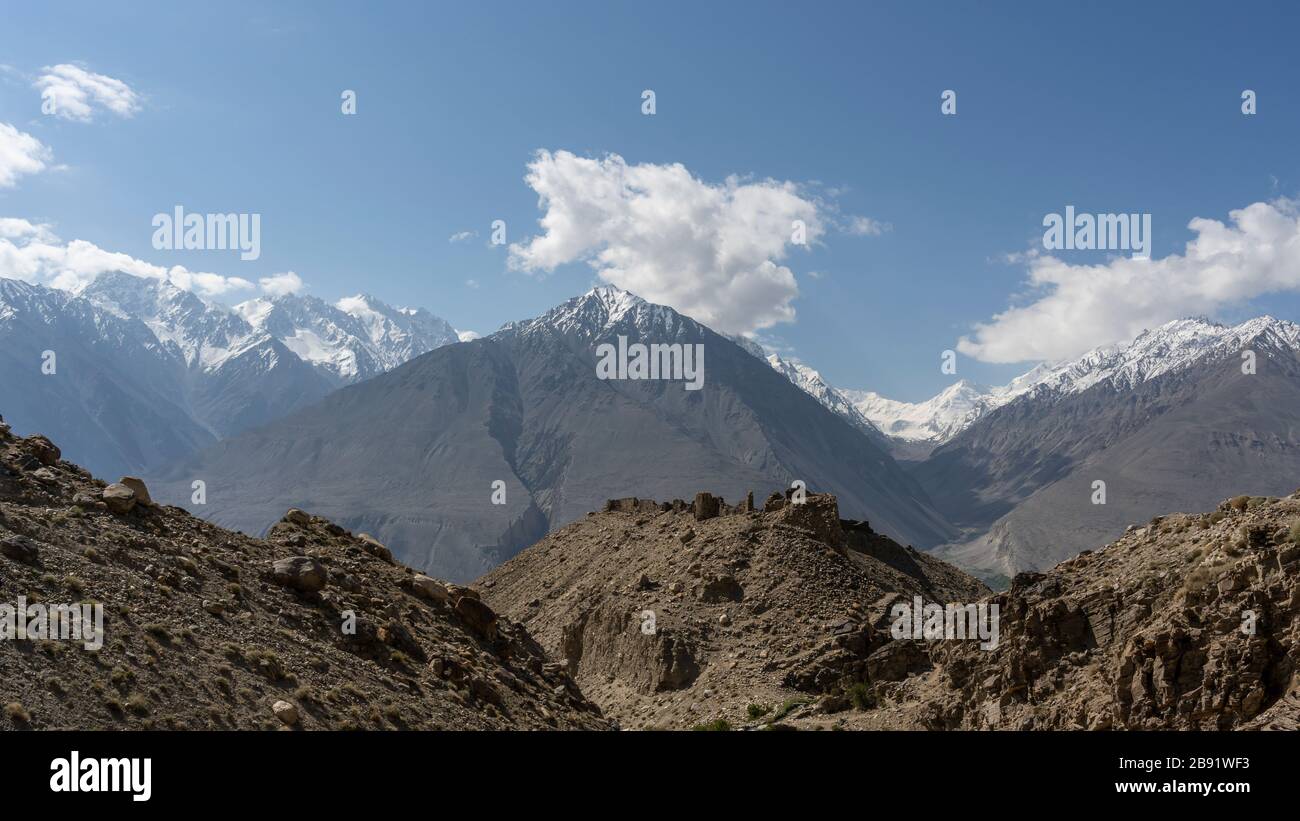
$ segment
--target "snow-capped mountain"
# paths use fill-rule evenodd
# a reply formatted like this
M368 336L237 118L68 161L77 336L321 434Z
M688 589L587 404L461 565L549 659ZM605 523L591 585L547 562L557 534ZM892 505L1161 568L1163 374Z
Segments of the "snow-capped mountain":
M145 279L121 272L110 272L101 275L82 288L77 295L104 311L125 320L137 320L145 325L163 347L183 361L188 368L210 370L218 368L232 356L236 356L266 339L265 335L257 334L236 315L164 280Z
M684 329L701 326L665 306L650 303L638 296L610 284L593 288L582 295L566 301L540 316L532 319L507 323L488 338L498 338L511 335L526 336L533 333L557 333L586 342L609 337L611 330L621 325L629 326L648 338L652 336L665 343L680 335Z
M983 387L963 378L930 399L916 404L892 400L870 391L838 389L860 413L888 435L909 442L945 443L993 410L1027 394L1044 401L1079 393L1109 379L1118 389L1129 389L1165 374L1175 372L1207 357L1237 356L1248 340L1265 340L1281 349L1300 350L1300 325L1266 316L1231 326L1214 323L1203 317L1176 320L1144 332L1131 342L1099 347L1066 362L1041 364L1003 386Z
M910 442L939 442L946 441L972 423L986 412L1014 398L1005 388L989 389L964 379L958 381L930 399L920 403L909 403L888 399L874 392L844 389L840 391L856 411L871 421L887 435Z
M60 443L68 457L95 471L123 470L182 455L214 441L212 434L189 413L183 387L185 367L174 346L164 345L143 322L117 315L66 292L0 277L0 412L20 433L44 433Z
M281 342L301 359L346 383L369 378L435 348L459 341L458 333L450 324L423 309L394 308L364 293L331 304L315 297L294 295L254 299L235 306L234 312L252 328L267 333Z
M42 375L33 354L11 345L0 381L0 408L20 430L41 431L71 445L70 456L103 473L126 472L263 423L317 400L338 387L375 376L431 349L459 341L456 329L423 309L394 308L366 295L351 297L332 305L311 296L291 296L253 300L231 309L203 299L169 282L110 271L72 293L0 278L0 331L56 353L61 362L78 362L77 370L59 369L78 381L58 405L39 400L19 412L17 394L50 395L57 381L32 381ZM158 432L155 419L139 430L133 422L152 415L139 413L142 406L185 416L185 423L171 422L171 431ZM97 429L102 433L78 452L83 433ZM140 444L152 435L162 443L160 451ZM99 375L127 373L112 380L86 377L92 371ZM131 402L117 394L130 389Z
M1294 491L1300 466L1300 326L1265 316L1229 327L1198 318L1177 320L1143 333L1129 343L1099 348L1064 364L1040 367L1013 386L1018 397L988 412L937 448L911 471L951 522L966 533L960 542L943 548L946 555L967 567L1011 575L1020 570L1046 568L1078 551L1116 538L1127 526L1167 512L1210 510L1228 494L1281 495ZM1104 503L1096 501L1099 487L1105 490Z
M541 537L549 529L573 520L619 496L661 499L688 498L705 489L736 502L752 491L759 501L801 479L812 490L836 493L843 515L870 520L872 527L918 546L933 545L957 534L936 517L916 482L878 445L754 355L688 317L613 287L600 287L565 302L535 319L509 323L488 338L444 347L269 424L243 433L149 478L155 498L187 504L190 477L203 476L226 491L198 512L221 523L257 533L293 506L307 507L349 528L374 534L408 564L454 579L472 579ZM622 337L632 344L703 345L704 387L690 391L674 381L600 378L598 347ZM503 504L489 504L484 490L501 486Z

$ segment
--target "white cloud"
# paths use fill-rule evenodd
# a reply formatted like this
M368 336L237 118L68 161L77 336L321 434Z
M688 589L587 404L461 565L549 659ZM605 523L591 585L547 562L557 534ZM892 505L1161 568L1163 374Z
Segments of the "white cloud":
M472 341L472 340L480 338L481 335L473 331L457 331L459 341L464 342Z
M34 137L6 123L0 123L0 188L12 188L20 176L39 173L47 168L53 157L51 150Z
M76 291L96 278L99 274L112 271L122 271L136 276L167 280L179 287L210 298L238 290L251 289L254 284L244 279L203 272L193 272L181 266L165 267L151 264L122 253L107 251L85 240L74 240L65 244L50 232L48 226L33 224L23 219L9 218L0 221L0 275L71 291Z
M53 233L51 225L43 223L39 224L33 223L25 219L0 217L0 238L25 240L34 239L44 242L57 242L59 238Z
M1006 309L959 341L958 351L984 361L999 363L1070 358L1105 344L1131 339L1144 330L1187 315L1209 314L1268 293L1300 290L1300 214L1294 201L1282 199L1230 211L1230 224L1197 217L1187 225L1197 236L1186 244L1183 255L1173 254L1157 261L1118 257L1095 265L1073 265L1046 254L1029 253L1028 303Z
M42 94L43 106L52 105L48 113L63 119L90 122L97 107L122 117L131 117L141 109L141 97L124 82L108 76L91 72L71 63L45 67L33 85Z
M302 290L304 284L300 277L293 271L289 271L258 279L258 284L261 290L269 296L286 296L296 294Z
M478 281L474 279L469 279L464 282L467 288L474 289L478 289L479 285Z
M478 236L477 231L470 231L462 231L452 234L449 238L449 243L457 243L467 241Z
M783 263L792 240L792 222L802 219L810 246L826 232L818 200L804 196L797 184L772 180L743 181L734 176L717 185L698 180L683 165L629 164L613 153L601 159L582 158L566 151L539 151L529 165L525 180L538 194L543 234L510 246L510 267L528 272L549 271L562 264L585 260L602 279L657 303L669 305L724 333L744 333L794 319L793 299L799 294L795 276Z
M891 224L878 221L868 217L860 216L851 216L844 230L851 234L861 236L878 236L893 229Z

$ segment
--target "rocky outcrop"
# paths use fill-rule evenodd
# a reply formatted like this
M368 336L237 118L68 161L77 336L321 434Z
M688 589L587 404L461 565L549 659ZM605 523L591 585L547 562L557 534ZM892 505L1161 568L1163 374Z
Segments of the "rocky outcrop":
M876 534L865 522L841 522L833 495L777 495L758 512L751 495L734 507L711 493L699 493L692 502L659 503L641 498L608 500L601 511L556 532L479 581L485 598L495 609L526 624L552 656L562 659L584 692L625 727L687 727L721 718L735 724L752 723L749 704L811 701L818 696L847 703L847 690L868 678L868 660L889 638L868 621L868 604L890 593L936 601L972 600L990 593L984 585L951 567ZM911 664L880 659L880 670L911 669Z
M913 679L880 693L899 702L903 713L929 728L1086 729L1235 729L1296 727L1300 708L1300 493L1287 498L1237 497L1209 513L1159 517L1099 551L1087 551L1046 573L1019 573L1008 590L989 599L1001 608L1001 642L992 652L959 642L932 642L929 655L937 676Z

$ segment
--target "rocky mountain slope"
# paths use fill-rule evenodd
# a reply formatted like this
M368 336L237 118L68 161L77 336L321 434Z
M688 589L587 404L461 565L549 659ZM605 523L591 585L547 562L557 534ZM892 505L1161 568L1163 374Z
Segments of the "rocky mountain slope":
M1300 492L1285 498L1235 497L1209 513L1168 515L1134 527L1115 543L1065 562L1045 574L1025 573L1016 577L1010 589L991 598L1002 610L999 648L988 653L968 642L929 642L912 676L872 684L882 706L871 715L872 726L987 729L1300 729Z
M614 494L681 496L704 484L734 500L752 487L766 493L803 480L811 490L835 492L847 515L870 518L879 531L920 547L946 541L956 533L934 512L917 483L862 432L728 339L664 306L654 305L614 288L600 287L535 319L508 325L489 337L435 350L372 380L340 390L316 405L224 442L156 475L159 497L187 505L192 481L202 478L210 488L206 507L192 509L226 526L260 533L288 507L311 509L355 530L373 532L412 565L457 580L474 579L555 528L580 517ZM633 343L704 346L702 389L688 391L682 379L601 379L597 369L599 346L623 338Z
M892 597L922 596L927 601L972 601L990 592L980 582L925 554L900 545L859 521L841 521L834 496L810 494L802 505L775 493L759 511L748 499L730 506L709 494L698 494L692 503L622 499L554 533L485 576L478 585L493 608L526 624L554 659L565 661L585 693L626 728L682 729L722 719L733 725L752 723L749 704L767 706L766 720L783 703L804 713L821 692L845 702L844 690L876 664L891 665L889 653L871 654L884 645L871 626Z
M65 443L69 454L96 471L117 473L179 458L217 440L269 421L321 398L336 388L373 376L431 349L458 341L454 328L425 311L392 308L364 295L339 301L338 307L306 295L254 300L232 309L207 301L168 282L109 271L72 293L0 278L0 404L17 431L46 433ZM56 356L54 373L41 371L47 350Z
M103 604L102 647L54 637L0 640L0 723L14 729L604 729L612 726L581 694L562 665L551 664L524 627L496 615L474 591L442 583L394 562L384 545L299 510L291 510L260 540L220 529L181 510L153 503L143 484L129 478L108 486L69 461L44 437L17 438L0 422L0 603L10 607Z

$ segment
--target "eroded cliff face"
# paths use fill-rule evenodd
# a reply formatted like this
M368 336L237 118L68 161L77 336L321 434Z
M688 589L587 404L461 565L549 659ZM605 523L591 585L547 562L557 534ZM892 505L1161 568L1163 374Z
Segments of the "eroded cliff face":
M927 642L928 669L912 678L879 686L900 723L931 728L1059 729L1231 729L1300 727L1300 642L1300 493L1286 498L1236 497L1210 513L1162 516L1096 552L1089 551L1042 574L1020 573L1008 590L990 599L1001 606L1001 645L990 653L963 642Z

